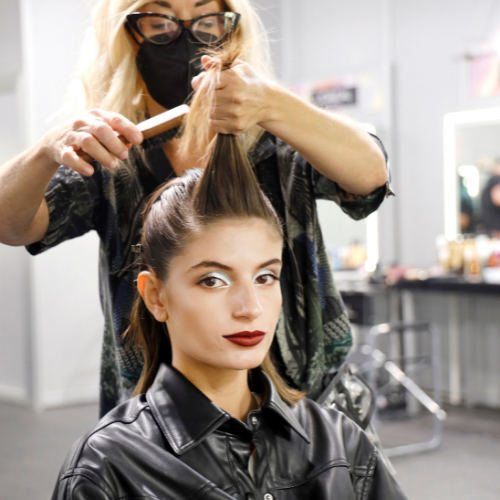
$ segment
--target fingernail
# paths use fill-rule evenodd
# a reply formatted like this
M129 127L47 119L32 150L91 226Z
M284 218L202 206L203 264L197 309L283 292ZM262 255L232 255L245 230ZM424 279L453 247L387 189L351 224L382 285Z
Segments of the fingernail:
M117 165L117 161L116 160L112 160L109 165L109 169L115 169Z
M138 143L142 142L142 134L138 132L134 132L132 135L132 138L134 143Z
M126 150L120 154L119 157L121 160L125 160L128 156L128 150Z
M88 176L91 176L94 172L93 168L89 167L85 167L84 170L84 174Z

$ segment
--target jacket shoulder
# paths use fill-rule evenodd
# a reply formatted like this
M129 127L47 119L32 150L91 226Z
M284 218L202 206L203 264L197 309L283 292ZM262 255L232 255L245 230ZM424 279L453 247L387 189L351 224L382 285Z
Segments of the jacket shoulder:
M74 443L61 469L58 480L58 485L65 479L76 478L93 483L98 488L104 491L109 489L104 479L105 475L104 470L108 458L120 453L119 449L129 441L136 442L145 439L144 433L146 428L155 427L153 418L149 410L149 406L144 395L139 395L119 405L107 414L88 432Z
M377 460L378 452L376 448L367 435L358 425L343 413L335 409L322 406L308 398L304 398L296 406L294 410L299 421L313 441L324 440L331 442L335 447L352 466L367 466Z

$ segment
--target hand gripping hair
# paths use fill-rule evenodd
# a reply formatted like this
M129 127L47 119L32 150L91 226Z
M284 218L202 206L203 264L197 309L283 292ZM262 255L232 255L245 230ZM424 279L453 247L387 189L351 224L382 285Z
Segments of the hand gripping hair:
M204 158L205 167L185 171L183 175L159 187L150 197L143 216L143 227L141 246L140 270L151 270L162 281L167 280L173 259L181 252L191 237L199 233L211 225L226 220L257 218L266 222L283 238L281 223L273 207L261 189L239 138L233 135L218 134L212 141ZM161 362L171 363L171 351L166 324L158 322L148 310L142 298L137 296L133 309L130 326L125 335L128 342L143 351L144 368L134 393L138 394L146 391L152 383ZM206 143L209 136L208 116L213 100L218 77L237 57L241 49L236 42L229 41L216 56L221 63L209 70L195 96L184 131L182 147L185 153ZM268 353L262 367L271 378L284 400L291 404L301 398L302 394L286 386L276 370Z

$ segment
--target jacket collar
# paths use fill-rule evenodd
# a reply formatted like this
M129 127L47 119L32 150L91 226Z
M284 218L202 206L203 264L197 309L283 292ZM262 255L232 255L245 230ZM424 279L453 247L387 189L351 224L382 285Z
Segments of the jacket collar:
M177 455L181 455L195 447L225 422L233 418L232 416L217 406L177 370L165 364L161 364L154 382L146 396L154 417L173 450ZM289 408L281 399L270 379L260 370L254 370L258 383L263 389L266 398L261 407L270 409L278 415L304 439L309 442L309 438L300 424Z
M308 443L310 443L310 439L305 431L290 408L281 398L276 388L266 373L259 369L252 371L258 378L258 381L263 389L265 399L261 407L263 409L268 409L279 415L282 419L287 424L300 436Z

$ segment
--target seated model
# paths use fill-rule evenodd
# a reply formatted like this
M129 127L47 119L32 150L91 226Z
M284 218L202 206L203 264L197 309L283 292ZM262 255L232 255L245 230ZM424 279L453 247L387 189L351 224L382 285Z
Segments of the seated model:
M237 136L218 135L206 169L189 170L156 191L145 210L140 256L139 293L127 338L144 351L144 370L133 397L107 414L92 431L74 446L62 470L52 499L92 500L145 499L183 500L362 499L392 500L405 498L365 433L343 414L320 406L286 385L274 367L270 353L282 303L279 279L283 244L283 232L276 212L263 194ZM193 103L192 120L201 119L194 111L203 93ZM188 125L187 137L193 137L193 125Z

